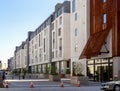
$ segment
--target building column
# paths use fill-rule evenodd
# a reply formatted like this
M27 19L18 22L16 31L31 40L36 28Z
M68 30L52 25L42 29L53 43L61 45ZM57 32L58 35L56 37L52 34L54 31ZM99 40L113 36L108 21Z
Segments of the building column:
M120 57L114 57L113 60L113 80L120 80L120 66L119 68L120 64Z
M67 61L65 59L63 62L63 68L64 70L63 72L65 75L67 66Z

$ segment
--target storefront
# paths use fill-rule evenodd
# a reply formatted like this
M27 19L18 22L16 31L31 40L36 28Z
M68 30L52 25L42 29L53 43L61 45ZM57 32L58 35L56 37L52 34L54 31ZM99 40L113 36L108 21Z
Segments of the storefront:
M90 26L89 35L86 44L83 50L81 54L80 52L80 56L79 59L83 59L85 58L90 60L87 63L87 74L90 80L97 81L105 81L116 80L120 80L120 43L120 26L119 28L120 22L120 0L90 0ZM94 60L91 58L99 58L97 57L101 58L102 57L104 59L94 59ZM113 58L110 58L111 57Z
M88 60L87 63L87 76L88 76L90 80L95 81L104 82L105 81L109 81L113 80L113 60L110 58L106 58L104 59L100 59Z

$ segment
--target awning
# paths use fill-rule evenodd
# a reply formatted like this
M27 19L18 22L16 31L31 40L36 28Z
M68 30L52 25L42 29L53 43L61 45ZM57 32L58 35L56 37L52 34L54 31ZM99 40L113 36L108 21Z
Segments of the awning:
M102 46L104 43L109 33L110 29L106 29L108 30L103 30L94 34L91 36L90 37L87 42L82 53L81 54L79 58L81 59L84 58L90 59L89 58L98 56L100 53L100 49L101 51Z

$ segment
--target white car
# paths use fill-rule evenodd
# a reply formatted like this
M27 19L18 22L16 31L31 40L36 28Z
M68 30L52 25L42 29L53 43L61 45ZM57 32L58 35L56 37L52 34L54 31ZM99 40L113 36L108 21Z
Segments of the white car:
M102 83L101 86L101 90L108 91L120 91L120 81L112 81L110 82Z

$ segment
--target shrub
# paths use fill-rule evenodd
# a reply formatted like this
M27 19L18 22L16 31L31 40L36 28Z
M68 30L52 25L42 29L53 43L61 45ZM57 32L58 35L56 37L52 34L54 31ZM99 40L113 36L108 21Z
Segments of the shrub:
M57 72L57 67L55 66L51 66L51 73L52 75L56 75L57 74L56 70Z
M66 69L66 74L70 74L70 69Z

